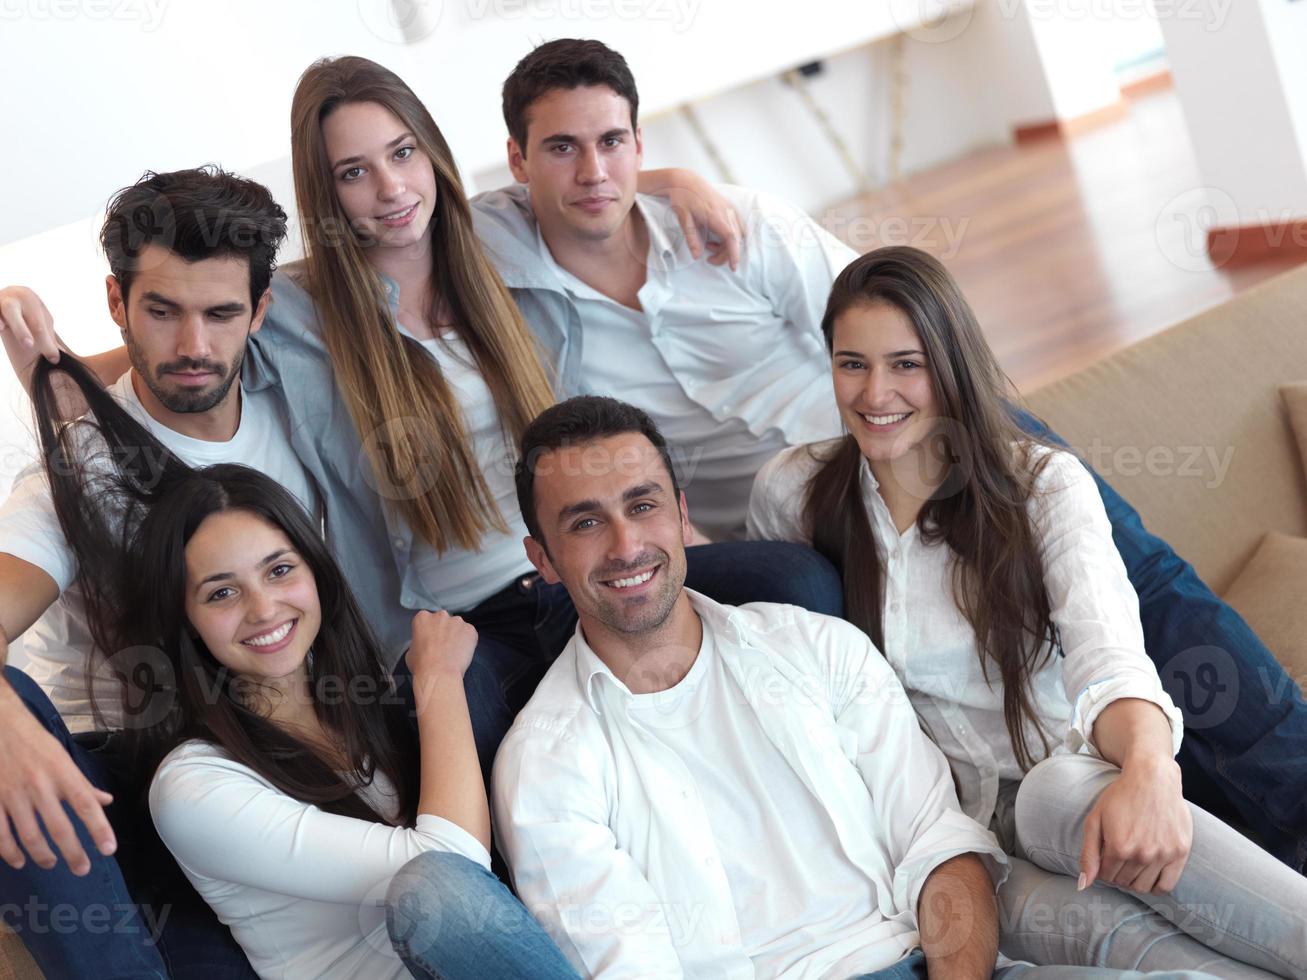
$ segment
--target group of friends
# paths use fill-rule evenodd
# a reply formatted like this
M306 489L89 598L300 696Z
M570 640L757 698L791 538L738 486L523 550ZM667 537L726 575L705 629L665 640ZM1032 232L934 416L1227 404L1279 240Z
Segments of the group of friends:
M520 61L502 88L513 188L468 198L433 116L396 74L359 56L324 59L306 69L293 97L291 155L305 259L276 268L288 219L264 186L213 167L147 175L112 198L102 230L109 310L125 346L84 360L63 351L42 300L21 285L0 291L0 338L33 399L42 454L0 508L0 654L22 633L28 664L0 681L0 911L49 977L675 977L732 978L1307 977L1307 707L1270 652L1117 495L1019 404L950 272L922 250L889 246L858 256L789 203L678 171L643 171L636 84L622 56L594 40L545 42ZM1228 652L1236 708L1189 730L1172 661L1200 645Z

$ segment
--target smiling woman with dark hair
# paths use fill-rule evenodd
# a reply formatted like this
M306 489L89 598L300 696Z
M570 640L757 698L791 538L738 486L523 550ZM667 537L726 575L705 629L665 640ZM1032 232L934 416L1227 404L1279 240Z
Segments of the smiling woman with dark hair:
M243 466L221 465L173 476L132 539L122 638L162 650L167 667L153 677L161 722L133 732L147 766L162 757L149 789L150 810L162 839L191 883L227 924L260 976L374 977L574 976L555 947L489 870L490 822L462 682L477 639L474 628L447 613L417 613L408 658L413 677L419 738L414 745L405 703L394 695L376 644L340 570L299 504L275 482ZM414 950L402 926L415 907L440 920L439 943Z
M1023 859L1001 895L1016 920L1053 900L1104 902L1122 916L1084 916L1085 929L1058 953L1031 922L1020 921L1007 940L1030 959L1137 969L1142 961L1198 970L1225 957L1233 975L1307 975L1307 880L1204 811L1185 802L1176 761L1184 724L1145 651L1138 604L1092 476L1075 457L1023 433L1013 421L1009 385L956 282L938 260L912 247L876 249L848 265L834 284L823 322L836 398L847 434L833 441L784 451L759 472L749 511L752 536L812 543L841 569L848 618L871 637L900 677L924 726L949 759L964 813L993 828L1008 851ZM1238 911L1225 922L1213 925L1200 912L1209 906ZM1121 930L1125 921L1157 921L1157 929Z

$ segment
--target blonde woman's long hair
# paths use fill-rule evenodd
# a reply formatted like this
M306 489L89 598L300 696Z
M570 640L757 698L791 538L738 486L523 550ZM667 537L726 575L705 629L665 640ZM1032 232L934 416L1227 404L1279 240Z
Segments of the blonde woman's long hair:
M433 163L438 195L428 234L432 235L433 323L441 311L451 314L480 374L490 389L506 438L514 446L531 420L556 400L535 341L504 284L483 253L473 228L470 208L448 144L425 106L396 74L370 60L354 56L315 61L300 78L292 103L292 163L296 197L306 248L307 288L315 301L336 380L362 442L377 492L439 553L456 547L475 551L485 531L508 530L474 454L458 402L440 368L418 342L399 333L381 277L367 260L366 243L350 230L350 222L337 197L322 132L322 120L342 104L375 103L392 112L414 136L417 145Z

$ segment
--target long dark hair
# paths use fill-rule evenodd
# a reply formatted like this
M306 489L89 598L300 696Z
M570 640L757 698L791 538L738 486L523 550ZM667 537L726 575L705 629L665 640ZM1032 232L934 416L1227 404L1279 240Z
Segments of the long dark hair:
M122 407L77 359L64 353L58 365L40 364L34 377L33 400L57 517L77 561L77 576L97 654L118 661L113 671L134 711L125 721L126 754L137 774L150 775L170 749L191 738L209 741L289 795L333 813L385 822L357 793L380 770L397 789L401 819L410 824L416 817L418 759L404 703L394 694L376 643L338 565L299 502L273 479L246 467L227 463L195 471L174 456ZM338 773L337 762L261 715L232 673L213 657L185 618L185 547L207 517L228 511L250 512L282 530L315 577L323 619L307 665L316 717L335 740L348 769ZM73 421L61 418L73 400L54 383L56 374L64 375L90 411Z
M919 513L916 524L923 541L946 541L954 557L952 589L955 602L975 631L983 674L992 686L991 669L996 667L1003 689L1005 722L1018 762L1025 771L1038 761L1028 740L1026 722L1038 733L1046 756L1050 746L1034 708L1030 679L1050 654L1049 641L1055 636L1038 539L1027 509L1036 479L1047 459L1032 452L1037 443L1016 426L1009 407L1015 392L984 338L972 310L945 266L927 253L911 247L885 247L866 254L846 267L834 283L822 323L826 344L833 354L835 320L853 307L889 303L910 319L924 349L940 417L948 421L932 434L940 459L952 462ZM861 483L862 456L854 436L847 436L814 452L821 464L806 486L805 515L816 548L841 570L847 618L882 646L883 561L868 520Z

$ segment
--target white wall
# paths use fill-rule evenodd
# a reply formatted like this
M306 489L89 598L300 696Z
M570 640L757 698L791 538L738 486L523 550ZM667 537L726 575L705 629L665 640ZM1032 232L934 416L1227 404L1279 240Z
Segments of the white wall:
M1287 0L1210 0L1205 4L1177 8L1173 14L1160 16L1169 61L1208 196L1215 226L1254 225L1307 215L1307 69L1302 52L1307 49L1307 6Z
M388 0L225 0L0 0L0 131L7 139L0 193L0 283L27 283L44 296L69 347L86 354L119 343L103 309L103 260L94 247L102 206L111 193L149 169L165 170L213 161L263 181L293 214L288 152L290 99L296 78L311 61L326 54L359 53L397 70L433 109L473 189L507 181L498 88L511 66L537 42L556 36L597 36L624 52L640 82L647 166L684 164L715 177L717 173L675 108L689 99L740 182L776 192L817 213L858 188L792 90L777 80L782 70L822 57L827 70L807 83L811 95L831 116L873 185L887 178L896 43L905 75L902 166L905 174L1006 139L1015 123L1047 120L1061 112L1021 0L708 0L400 0L397 8ZM6 486L30 441L26 402L5 370L0 370L0 487ZM406 34L394 10L417 12ZM934 14L955 7L955 15L936 23Z

